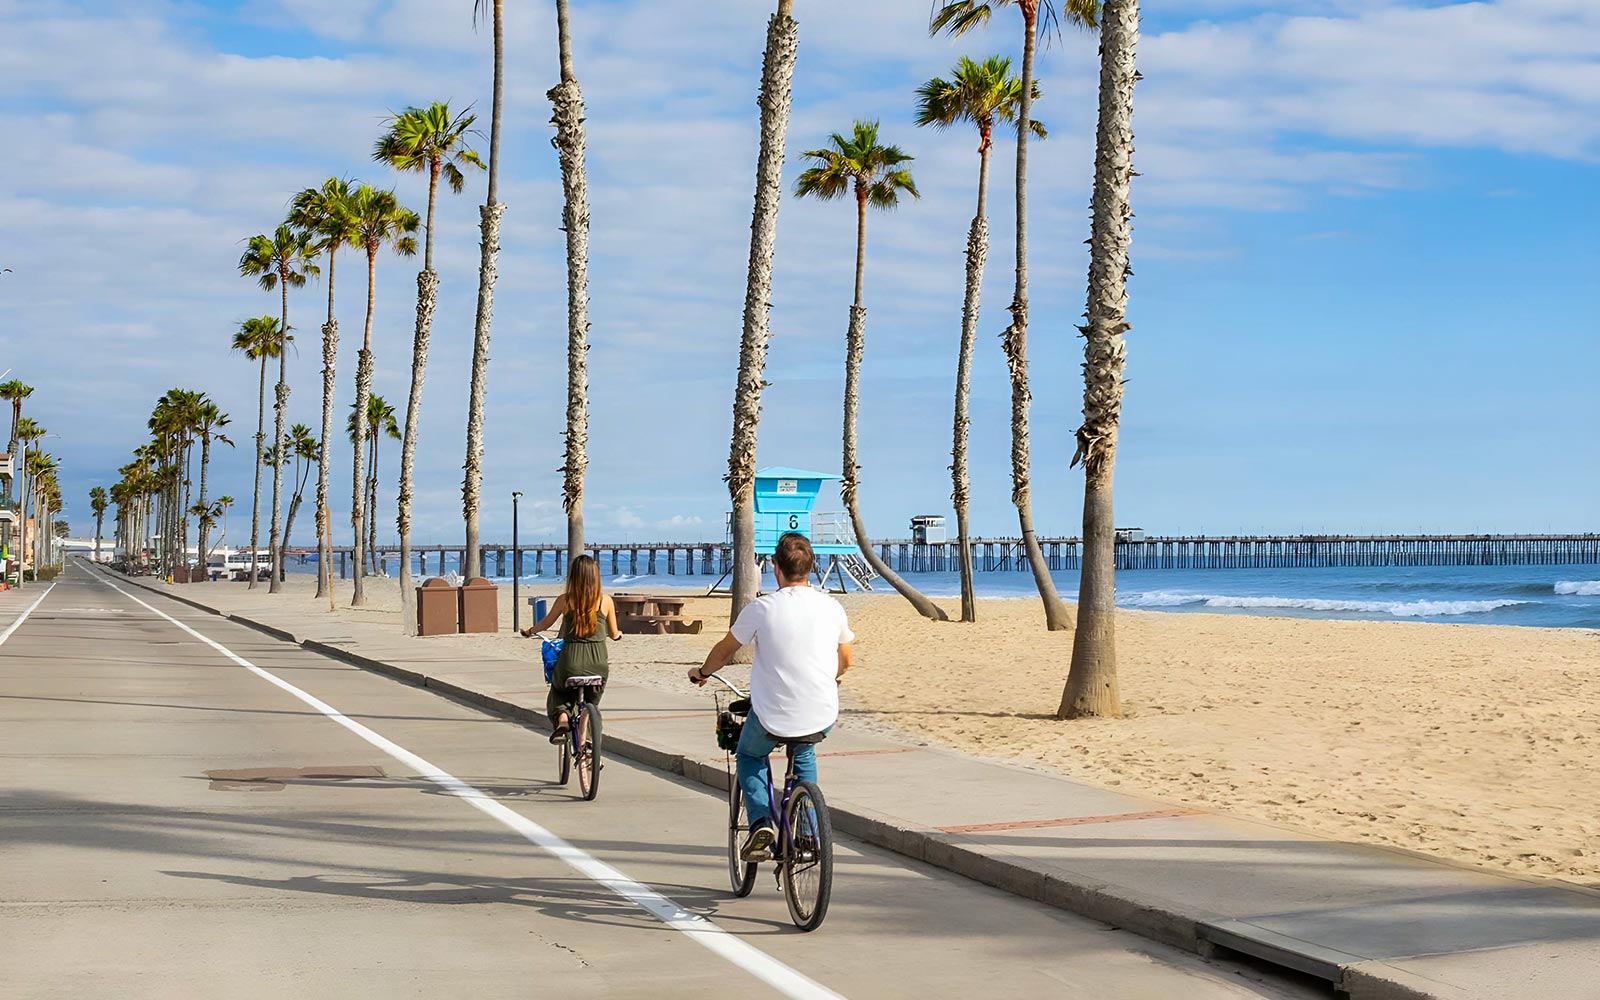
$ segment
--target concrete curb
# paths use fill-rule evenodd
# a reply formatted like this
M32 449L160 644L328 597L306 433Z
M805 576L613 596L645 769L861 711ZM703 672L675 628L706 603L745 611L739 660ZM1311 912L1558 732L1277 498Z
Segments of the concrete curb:
M1029 867L1026 860L976 850L964 836L912 825L860 807L829 803L834 823L843 833L889 851L1004 891L1210 958L1229 953L1225 917L1087 877L1065 878ZM547 729L551 723L542 712L330 644L300 637L280 628L236 614L226 614L193 600L124 576L135 586L342 662L418 686L503 717ZM1332 984L1347 1000L1464 1000L1457 990L1376 962L1330 966L1318 978L1336 976ZM727 777L723 762L702 760L637 739L605 735L604 752L725 792ZM1306 965L1283 960L1282 966L1306 972Z

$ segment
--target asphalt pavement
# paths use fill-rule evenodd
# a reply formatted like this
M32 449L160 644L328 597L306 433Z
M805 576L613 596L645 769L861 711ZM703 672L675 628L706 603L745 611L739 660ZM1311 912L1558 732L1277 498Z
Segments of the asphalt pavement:
M1328 995L1272 972L1193 956L845 838L839 842L833 907L820 931L796 932L767 869L751 898L733 899L726 885L724 802L700 786L609 758L597 802L555 783L555 753L540 733L72 566L54 586L0 594L0 960L6 997L642 997L864 997L1298 998Z

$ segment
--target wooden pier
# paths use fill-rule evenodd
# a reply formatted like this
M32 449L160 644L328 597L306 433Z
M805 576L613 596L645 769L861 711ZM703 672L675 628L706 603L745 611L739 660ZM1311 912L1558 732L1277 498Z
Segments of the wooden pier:
M1573 535L1301 536L1154 537L1116 542L1116 567L1123 570L1183 569L1573 565L1600 564L1600 534ZM609 576L719 577L729 570L731 549L723 542L591 544L588 549ZM958 565L958 542L919 544L905 539L875 543L881 557L898 572L955 572ZM975 569L980 572L1027 572L1029 568L1020 538L982 538L971 541ZM521 575L560 577L565 573L565 545L547 543L521 545ZM1075 538L1040 538L1049 569L1069 572L1081 568L1081 541ZM482 545L479 576L506 577L515 571L511 545ZM457 566L464 557L463 546L415 545L422 577L439 574L446 554L454 555ZM350 576L351 548L335 547L340 579ZM386 568L396 561L398 547L380 547L379 558ZM316 550L291 548L286 555L305 564Z

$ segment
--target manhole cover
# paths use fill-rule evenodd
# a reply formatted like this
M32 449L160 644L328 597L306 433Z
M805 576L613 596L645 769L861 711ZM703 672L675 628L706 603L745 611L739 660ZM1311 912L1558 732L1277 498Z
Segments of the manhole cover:
M279 767L244 769L217 769L203 772L210 780L210 790L227 791L280 791L290 783L303 783L357 779L384 778L386 774L381 767L372 765L351 765L290 768Z

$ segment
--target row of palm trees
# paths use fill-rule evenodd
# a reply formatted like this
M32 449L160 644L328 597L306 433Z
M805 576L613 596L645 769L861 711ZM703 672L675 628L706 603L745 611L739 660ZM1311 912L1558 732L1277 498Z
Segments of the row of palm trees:
M91 507L97 517L97 555L106 501L118 506L115 528L116 541L128 563L170 577L188 570L190 516L197 518L196 548L202 568L213 550L210 533L235 500L230 496L211 497L210 470L213 445L234 446L225 431L232 419L204 392L174 387L158 399L147 421L150 439L135 449L130 462L118 469L120 480L108 489L97 487L90 491ZM199 464L198 484L194 475L197 444Z
M939 129L968 122L980 133L977 209L969 232L952 444L952 484L962 556L962 619L976 618L968 528L968 396L988 246L987 181L996 124L1016 128L1015 267L1009 323L1001 337L1011 382L1012 495L1025 548L1051 630L1073 628L1035 536L1031 499L1027 189L1029 141L1046 135L1032 115L1037 44L1059 34L1063 25L1100 32L1100 95L1086 324L1084 418L1073 463L1085 465L1084 563L1072 664L1059 711L1063 717L1119 713L1115 676L1112 481L1122 392L1132 143L1131 116L1139 10L1136 0L951 0L934 5L929 33L961 36L987 25L998 8L1015 7L1022 16L1023 54L1018 77L1004 58L960 61L949 79L931 79L918 90L918 124ZM239 269L281 295L276 331L250 357L262 364L252 548L258 541L260 456L268 454L265 439L265 367L270 357L279 360L273 445L282 454L287 399L288 288L301 286L327 260L329 307L323 330L323 421L318 462L319 589L332 601L331 540L327 498L337 347L333 307L335 254L344 245L366 250L368 278L366 326L356 371L352 438L371 445L355 449L351 502L357 567L352 604L362 604L363 529L375 515L362 455L377 447L367 419L373 367L374 273L380 250L412 256L420 220L389 191L334 178L294 196L285 224L251 241ZM493 32L493 89L487 161L467 146L475 118L438 103L392 116L375 148L375 159L400 171L425 173L429 180L424 263L419 278L410 391L403 434L397 525L401 531L401 596L410 602L410 512L417 424L438 282L433 266L434 219L439 179L461 192L468 167L487 171L487 197L480 211L481 251L462 493L468 567L478 565L483 405L501 219L506 207L497 201L505 48L501 0L474 0L474 17L490 20ZM794 0L777 0L763 58L756 190L727 482L733 507L733 612L736 616L760 586L754 549L753 487L782 171L798 46ZM877 560L859 515L856 419L865 335L864 272L867 208L886 209L917 193L904 150L881 143L877 123L862 121L804 157L810 162L795 188L799 198L853 197L857 208L856 283L847 326L843 451L844 498L864 557L926 616L945 615ZM588 213L582 97L572 65L568 3L556 0L560 81L550 92L563 185L568 259L568 393L564 495L572 555L583 549L583 479L586 466ZM283 463L276 462L268 539L275 564L281 565L280 501Z
M374 369L373 330L376 261L384 249L409 257L417 251L416 230L425 228L423 269L419 274L410 385L403 428L397 519L401 549L401 593L411 622L410 536L417 433L439 277L434 268L435 216L441 179L455 193L463 192L470 169L487 171L487 199L481 211L481 256L462 493L468 566L478 565L483 413L502 204L497 200L504 57L502 0L474 0L473 16L491 21L494 39L493 95L487 159L470 147L476 116L469 110L454 114L445 101L391 115L374 147L374 160L399 171L427 177L427 222L400 204L397 193L335 176L292 197L285 221L271 234L251 237L239 266L240 273L279 293L279 316L247 320L235 337L235 347L261 367L250 549L261 545L261 467L272 468L272 499L266 534L273 564L280 566L289 525L282 517L284 463L266 459L284 453L288 399L287 347L292 341L287 294L327 267L328 313L323 328L322 424L318 443L316 506L319 555L318 596L327 596L332 608L332 540L328 498L339 333L334 311L336 253L345 246L365 250L368 282L366 324L356 366L352 437L368 446L355 448L351 497L356 569L351 604L366 603L363 579L375 541L375 472L369 471L379 435L368 415ZM569 547L583 549L582 503L587 431L587 196L583 98L574 72L567 0L557 0L559 83L549 93L566 198L563 220L568 242L569 396L564 492L569 519ZM267 364L278 362L271 444L265 426Z
M59 461L37 444L50 433L33 418L23 414L24 403L36 390L15 378L0 384L0 399L11 403L11 417L7 453L17 457L19 444L23 451L13 462L16 473L9 482L4 500L7 507L17 512L18 542L12 561L18 567L17 580L23 582L22 564L28 561L36 571L54 562L54 540L64 536L55 516L64 510L59 480ZM34 528L30 535L28 528L31 518Z
M1063 25L1100 32L1100 86L1086 324L1084 419L1071 465L1085 466L1084 555L1073 656L1058 713L1061 718L1120 714L1114 634L1114 533L1112 483L1122 395L1133 142L1131 116L1139 22L1138 0L950 0L934 3L929 34L961 36L987 25L998 8L1015 7L1022 16L1023 50L1020 76L1013 79L1006 59L960 60L950 79L936 78L919 87L917 124L943 129L961 121L976 126L980 137L977 210L967 236L967 268L957 369L951 469L961 563L963 621L976 619L968 523L968 397L988 239L986 191L993 131L997 122L1016 128L1015 282L1008 325L1001 338L1011 381L1012 496L1025 549L1050 630L1072 629L1072 616L1059 596L1034 531L1031 497L1027 190L1029 141L1046 133L1032 118L1038 42L1059 35ZM768 316L781 176L798 42L793 0L780 0L769 22L760 93L761 127L744 321L727 480L733 509L733 615L737 615L759 588L753 513L757 434L769 331ZM856 422L866 314L862 293L867 208L893 208L903 196L918 196L904 150L880 143L877 122L856 121L849 136L835 133L827 147L803 154L812 164L799 178L796 195L826 200L853 195L857 209L856 281L846 334L842 493L862 552L874 569L928 618L944 619L944 612L888 569L873 553L858 512L859 468L856 459Z

